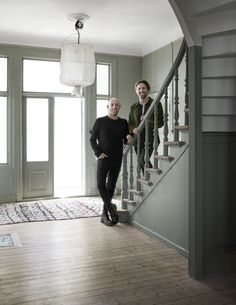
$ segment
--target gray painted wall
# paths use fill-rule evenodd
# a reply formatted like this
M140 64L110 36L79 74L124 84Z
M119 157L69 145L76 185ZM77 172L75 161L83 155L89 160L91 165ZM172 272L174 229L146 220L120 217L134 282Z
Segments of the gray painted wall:
M204 250L205 256L213 253L217 253L223 250L228 250L236 247L236 207L235 203L236 193L235 183L236 179L235 163L236 147L236 133L209 133L203 133L203 182L203 224L204 232L203 236L204 240Z
M129 111L130 107L134 102L136 100L136 96L134 84L141 78L142 72L142 57L117 56L117 86L118 98L122 101L122 106L120 112L121 117L128 119Z
M170 70L175 59L178 53L182 40L183 39L179 39L143 57L142 68L143 66L143 72L142 77L150 82L151 87L151 91L154 92L158 91L163 83L167 75Z
M186 256L188 255L188 195L189 197L188 188L189 188L188 181L188 150L186 146L181 149L181 155L178 148L173 148L171 154L175 159L171 165L171 169L163 172L158 178L157 184L155 181L155 177L150 179L154 183L154 187L144 200L138 209L137 209L132 217L132 223L139 228L148 234L155 236L178 250L182 254ZM161 164L167 161L160 162L159 168L164 169L165 164Z

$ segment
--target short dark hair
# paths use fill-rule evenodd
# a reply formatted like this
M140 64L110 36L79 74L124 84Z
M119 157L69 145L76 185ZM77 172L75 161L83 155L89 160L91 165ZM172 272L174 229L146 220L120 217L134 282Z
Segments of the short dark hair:
M135 83L135 88L141 83L143 83L149 91L150 89L150 84L145 80L140 80Z

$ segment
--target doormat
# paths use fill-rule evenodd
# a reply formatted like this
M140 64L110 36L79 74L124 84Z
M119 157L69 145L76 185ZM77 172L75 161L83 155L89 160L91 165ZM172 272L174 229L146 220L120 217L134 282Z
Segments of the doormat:
M94 217L100 216L103 204L100 197L80 197L76 198L54 199L47 200L33 201L13 203L0 203L0 225L33 222L45 221L62 220L83 218ZM119 205L121 203L117 200L113 200L112 202Z
M0 247L20 247L22 246L18 236L17 233L8 233L6 234L0 234Z

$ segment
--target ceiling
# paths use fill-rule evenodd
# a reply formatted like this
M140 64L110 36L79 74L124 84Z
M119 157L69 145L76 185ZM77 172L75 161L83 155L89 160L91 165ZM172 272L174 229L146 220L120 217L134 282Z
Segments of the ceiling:
M165 0L65 0L9 0L0 2L0 43L55 48L60 48L63 42L68 36L76 34L73 22L69 20L68 15L76 13L85 13L91 17L84 23L84 29L80 31L81 38L85 38L89 40L94 47L96 52L143 56L161 47L178 38L183 36L181 29L168 1Z

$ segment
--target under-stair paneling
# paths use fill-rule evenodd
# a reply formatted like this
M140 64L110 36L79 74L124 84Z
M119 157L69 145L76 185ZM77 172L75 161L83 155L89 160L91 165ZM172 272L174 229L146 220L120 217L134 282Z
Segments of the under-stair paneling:
M226 57L216 58L212 57L214 58L203 58L202 67L202 71L203 77L219 77L219 75L222 77L228 77L232 76L235 77L236 73L236 57Z
M236 130L236 116L223 116L225 115L217 116L210 115L206 116L203 116L202 122L204 131L213 132L223 132L227 131L229 132L232 130Z
M202 72L202 108L203 112L202 123L202 130L206 132L236 132L236 54L235 50L236 36L236 30L232 31L227 31L204 36L202 41L203 45Z
M234 99L225 97L227 98L213 98L215 99L208 98L204 99L204 102L202 106L202 110L203 116L206 115L222 115L220 116L229 115L236 115L236 96Z
M137 227L149 234L153 235L174 247L184 255L187 255L188 251L188 204L189 198L188 187L189 189L188 180L188 150L186 150L179 160L174 165L169 172L167 172L144 200L143 202L132 216L132 223Z
M235 203L236 193L235 183L236 179L236 161L235 157L236 153L236 133L203 133L203 140L203 205L204 232L203 236L204 240L204 249L205 255L231 249L236 247L236 207Z
M218 79L211 78L213 79L203 79L202 88L203 97L207 97L228 96L236 96L236 78L234 79L229 79L231 78L225 79L224 77L220 77L220 75Z
M236 31L234 30L235 31L231 31L219 32L220 33L215 32L211 35L205 36L203 42L203 57L222 56L225 54L229 55L235 53L236 37Z

